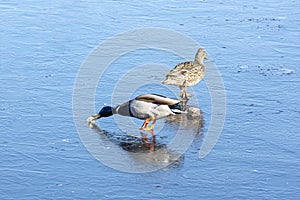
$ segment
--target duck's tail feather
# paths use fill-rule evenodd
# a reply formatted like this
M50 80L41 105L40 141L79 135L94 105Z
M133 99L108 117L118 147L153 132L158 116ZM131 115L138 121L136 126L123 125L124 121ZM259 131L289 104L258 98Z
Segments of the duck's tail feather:
M171 110L174 109L181 110L180 102L177 103L169 106L169 107Z
M169 107L173 113L174 112L175 114L179 114L186 113L186 111L183 111L181 108L180 101L179 103L169 106Z
M188 112L186 111L184 111L176 109L171 109L172 112L176 114L183 114Z

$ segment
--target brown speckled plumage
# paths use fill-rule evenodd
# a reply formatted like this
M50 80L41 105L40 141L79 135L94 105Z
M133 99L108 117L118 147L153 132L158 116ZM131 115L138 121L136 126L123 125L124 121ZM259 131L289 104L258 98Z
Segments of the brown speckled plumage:
M186 86L192 86L196 84L203 79L203 78L205 74L205 67L203 61L204 58L206 58L206 53L204 49L200 48L197 52L196 56L194 61L184 62L180 63L173 68L169 73L165 74L166 78L167 79L162 82L164 84L176 85L182 87L183 87L185 82Z
M196 54L194 61L184 62L180 63L174 67L171 71L163 75L167 77L166 78L162 83L164 84L175 85L180 87L180 96L181 108L182 110L186 110L186 106L190 96L194 95L192 94L188 94L186 88L187 87L193 86L197 84L198 82L202 80L205 74L205 66L202 59L206 59L206 53L205 49L201 48L199 48Z

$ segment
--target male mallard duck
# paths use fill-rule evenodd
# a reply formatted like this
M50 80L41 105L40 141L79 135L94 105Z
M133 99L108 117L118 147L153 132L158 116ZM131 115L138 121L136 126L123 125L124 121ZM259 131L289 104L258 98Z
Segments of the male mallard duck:
M88 122L92 123L96 120L102 117L108 117L114 114L119 114L125 116L129 116L144 120L145 120L143 124L139 130L145 130L150 131L153 136L154 134L153 129L157 119L163 118L168 116L177 114L182 113L180 105L180 101L177 99L169 98L161 95L155 94L144 94L138 96L134 99L133 99L115 107L106 106L101 109L98 114L93 115L88 118ZM152 122L150 128L148 125L151 120Z
M203 62L203 59L207 59L206 54L206 52L204 48L199 48L196 54L195 59L194 61L182 62L177 65L168 73L164 74L165 77L166 75L166 80L165 80L161 83L165 84L176 85L180 87L180 97L183 99L188 100L191 95L192 97L192 94L187 94L186 89L187 86L192 86L196 84L201 80L202 80L205 74L205 66Z

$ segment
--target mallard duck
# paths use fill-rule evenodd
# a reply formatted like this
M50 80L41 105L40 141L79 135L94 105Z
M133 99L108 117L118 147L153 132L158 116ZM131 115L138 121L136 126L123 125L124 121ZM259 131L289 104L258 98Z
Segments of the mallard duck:
M190 96L194 95L192 94L187 94L186 89L187 86L192 86L196 84L201 80L202 80L205 74L205 66L203 62L203 59L207 59L206 54L206 52L204 48L199 48L196 54L195 59L194 61L182 62L177 65L168 73L164 74L165 77L166 75L166 81L165 79L162 83L164 84L175 85L180 87L180 97L183 99L188 100Z
M155 94L142 94L133 99L115 107L106 106L101 109L98 114L95 114L88 118L87 122L92 123L96 120L102 117L108 117L114 115L112 114L117 114L125 116L129 116L144 120L145 120L143 124L139 130L144 130L149 131L154 136L154 132L153 130L157 119L163 118L168 116L177 114L182 113L180 105L180 101L177 99L169 98L161 95ZM148 125L152 121L151 127Z

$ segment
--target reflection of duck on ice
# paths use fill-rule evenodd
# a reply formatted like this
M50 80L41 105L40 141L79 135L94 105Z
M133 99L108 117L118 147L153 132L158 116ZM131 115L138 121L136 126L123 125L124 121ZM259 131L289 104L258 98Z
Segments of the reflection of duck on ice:
M122 155L119 159L121 165L123 164L122 159L128 160L126 161L132 164L131 168L138 168L132 171L139 172L152 171L157 169L164 168L172 164L170 167L179 166L183 162L184 156L179 154L175 151L168 149L167 146L159 141L152 140L150 141L146 138L139 138L134 136L126 135L118 135L102 130L95 124L91 122L90 126L95 132L99 134L100 138L99 144L102 146L108 147L114 152L119 152L116 156Z
M115 107L106 106L101 109L98 114L93 115L88 118L88 122L92 123L96 120L102 117L108 117L114 114L119 114L125 116L129 116L144 120L145 120L143 124L140 129L141 130L149 131L153 137L154 133L154 127L157 119L160 119L172 115L186 113L187 105L188 100L191 95L186 93L186 87L195 85L204 77L205 71L205 67L203 63L203 59L206 58L206 51L201 47L197 52L196 56L194 61L186 62L178 64L175 68L165 75L167 77L165 81L162 82L165 84L178 85L181 91L180 96L180 100L171 98L164 96L156 94L146 94L140 95L133 99ZM194 108L191 113L200 116L200 111L198 108ZM152 120L152 123L149 127L149 124Z

